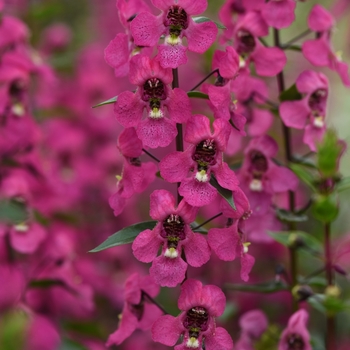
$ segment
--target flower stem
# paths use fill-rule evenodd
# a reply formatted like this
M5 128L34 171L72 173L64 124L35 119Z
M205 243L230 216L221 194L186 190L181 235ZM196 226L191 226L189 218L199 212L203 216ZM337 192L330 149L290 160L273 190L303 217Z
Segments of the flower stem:
M176 125L177 129L176 144L176 150L182 152L183 152L184 148L183 143L183 133L182 124L178 123ZM176 68L172 70L173 76L172 88L179 88L179 84L178 69ZM182 199L182 196L178 193L177 196L177 200L179 204ZM177 187L178 189L181 183L177 183Z
M282 130L284 137L283 136L284 141L285 157L287 165L293 160L292 154L290 129L282 123ZM290 266L291 282L292 280L291 291L297 283L297 270L298 266L297 261L297 251L293 248L289 248ZM283 70L277 75L277 80L279 95L285 90L285 84ZM289 210L293 213L295 210L295 195L293 191L288 191L289 203ZM274 36L274 42L275 46L281 48L279 33L279 30L274 28L273 32ZM292 307L293 311L297 311L298 307L296 300L292 297ZM292 223L288 223L288 230L295 230L295 223L290 222Z
M148 299L148 301L149 301L158 307L165 315L169 314L158 302L147 293L146 292L142 290L142 295Z
M143 148L142 147L142 151L154 160L159 163L160 161L159 159L149 152Z
M197 84L189 91L193 91L203 83L211 76L216 73L220 71L217 69L216 69L211 72Z
M330 286L334 285L334 278L332 262L331 245L331 227L329 222L324 225L324 231L325 235L324 240L324 248L326 263L325 267L326 269L327 284ZM334 315L327 314L326 325L327 323L326 342L326 350L336 350L336 333L335 320Z
M193 231L205 225L218 217L220 217L223 213L221 212L212 217L207 220L201 224L191 229L193 230Z
M294 43L300 39L301 39L312 32L310 29L308 29L306 30L290 40L281 46L282 49L286 49L288 48Z

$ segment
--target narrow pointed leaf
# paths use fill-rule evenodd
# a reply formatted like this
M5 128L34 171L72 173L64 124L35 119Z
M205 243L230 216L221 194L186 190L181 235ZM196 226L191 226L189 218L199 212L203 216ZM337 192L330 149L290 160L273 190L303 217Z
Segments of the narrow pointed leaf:
M226 284L225 287L226 288L230 290L246 292L267 293L271 293L279 291L288 290L288 286L285 284L281 282L271 281L272 282L268 282L259 284Z
M342 178L338 184L337 183L336 189L338 192L342 192L350 189L350 177L345 177L343 178Z
M303 98L303 97L297 89L295 84L294 83L291 87L286 90L285 90L280 94L279 98L281 102L285 101L300 100Z
M233 198L232 191L224 188L219 184L216 178L212 175L210 180L210 184L215 188L216 188L218 192L230 205L235 211L236 209L235 204Z
M217 28L222 29L227 29L223 24L215 21L213 21L209 18L203 16L200 16L196 17L192 17L192 19L193 19L195 23L212 22L214 22L216 24Z
M199 91L191 91L187 92L188 97L192 98L196 98L205 99L209 100L209 96L206 94Z
M97 247L89 252L97 252L116 246L132 243L139 233L145 230L154 228L157 222L158 221L148 221L139 223L126 227L115 233L109 237L101 244Z
M3 200L1 201L0 202L0 221L3 221L7 223L11 223L14 224L19 223L25 221L28 215L24 204L19 202L7 200Z
M276 214L278 218L279 219L286 222L303 222L308 220L308 216L304 214L300 214L294 213L284 209L278 208L276 210Z
M111 104L115 103L117 100L118 96L116 96L108 100L102 102L98 104L93 106L92 108L96 108L104 105Z
M292 171L297 175L300 180L314 191L316 191L314 184L315 180L314 176L309 170L305 169L302 165L294 163L290 163L289 166Z

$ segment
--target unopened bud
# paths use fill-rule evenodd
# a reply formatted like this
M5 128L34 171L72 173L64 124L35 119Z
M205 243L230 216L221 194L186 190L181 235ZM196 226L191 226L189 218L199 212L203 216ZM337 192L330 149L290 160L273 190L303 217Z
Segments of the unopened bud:
M289 235L288 240L288 246L291 248L299 248L305 246L305 243L302 237L295 233L293 233Z
M338 298L341 294L341 290L338 286L334 285L329 285L331 286L327 286L327 288L325 290L325 295L329 297Z
M292 290L292 294L295 299L299 302L307 300L310 297L314 294L310 286L306 285L296 285Z

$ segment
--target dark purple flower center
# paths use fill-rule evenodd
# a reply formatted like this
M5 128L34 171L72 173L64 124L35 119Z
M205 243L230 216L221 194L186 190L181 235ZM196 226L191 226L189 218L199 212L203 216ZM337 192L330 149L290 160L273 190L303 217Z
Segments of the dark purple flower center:
M179 241L185 239L186 237L184 230L185 225L181 217L180 216L175 214L170 214L163 222L163 230L161 230L161 235L162 237L167 239L168 243L168 248L175 248L176 250Z
M237 51L239 55L246 55L254 51L256 45L254 36L248 31L243 29L242 29L237 32L238 45L237 50Z
M169 31L170 35L176 36L177 37L181 34L181 30L187 28L188 26L188 18L187 14L180 6L174 5L169 8L164 24L166 27L170 27Z
M309 106L312 110L313 111L323 114L324 112L325 107L325 103L327 98L328 93L326 89L318 89L309 97L308 104Z
M209 315L206 309L202 307L198 306L196 306L187 311L186 316L183 322L184 327L189 330L189 338L193 337L198 338L200 332L206 331L208 328Z
M288 350L302 350L305 348L305 344L302 338L299 334L293 333L287 337L287 342Z
M138 158L128 158L130 164L137 167L141 167L141 160Z
M168 97L167 96L164 84L160 79L156 78L151 78L146 81L143 86L142 99L145 101L150 103L150 107L151 109L156 108L160 108L160 100L164 100Z
M144 311L144 302L142 301L138 304L128 304L129 309L133 315L137 318L138 321L140 321L143 315Z
M261 179L264 173L267 171L268 167L268 163L266 157L260 152L256 150L252 150L249 154L250 163L251 163L250 168L251 174L252 172L254 178L257 179Z
M215 155L216 157L216 149L215 140L211 139L206 139L197 144L195 152L192 157L192 158L198 165L198 171L204 170L206 171L208 167L216 164Z

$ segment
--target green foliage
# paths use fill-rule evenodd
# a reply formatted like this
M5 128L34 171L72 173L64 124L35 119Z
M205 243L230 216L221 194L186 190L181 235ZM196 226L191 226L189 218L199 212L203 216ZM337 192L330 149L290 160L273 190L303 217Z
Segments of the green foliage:
M28 317L23 311L19 310L17 311L13 311L10 313L3 315L0 322L0 350L20 350L24 349L25 340L25 336L28 326Z
M192 19L193 19L195 23L212 22L216 24L217 28L222 29L227 29L224 25L218 22L214 21L213 21L209 18L203 16L200 16L196 17L192 17Z
M275 240L280 243L287 247L302 248L311 249L315 251L320 251L322 247L321 242L316 239L316 238L305 232L299 231L276 232L268 231L267 233Z
M226 283L225 288L231 290L245 292L267 293L275 293L273 292L288 290L288 286L282 282L273 280L269 282L257 284L227 284Z
M339 211L336 195L334 194L330 194L332 195L317 195L314 199L312 207L312 213L314 217L324 223L329 223L333 221L337 218Z
M282 103L284 101L301 100L303 97L299 92L296 87L296 84L293 84L291 87L284 91L280 94L279 99Z
M187 92L188 97L190 98L194 98L205 99L209 100L209 96L206 94L199 91L191 91Z
M124 228L110 236L101 244L89 252L97 252L116 246L132 243L139 233L145 230L150 229L152 230L155 226L158 221L146 221L129 226Z
M64 339L61 344L58 350L86 350L88 349L84 346L72 340L68 339Z
M350 189L350 177L344 177L338 182L336 188L337 192L342 192Z
M325 178L330 178L334 177L337 173L338 169L338 164L341 153L343 148L338 139L337 135L335 131L331 129L328 129L325 135L322 143L318 145L318 150L317 165L320 172Z
M280 328L276 325L272 324L273 325L269 325L268 329L264 332L260 340L255 344L254 348L257 350L277 350L279 340L281 332Z
M292 163L289 164L290 169L294 172L299 179L311 189L314 191L316 191L315 184L314 185L315 180L314 175L308 170L300 164Z
M225 199L234 210L236 210L236 209L233 197L232 191L222 187L218 182L216 178L212 175L210 181L210 183L213 187L217 189L218 193Z
M10 200L3 200L1 201L0 202L0 221L13 224L20 223L26 220L27 216L27 212L24 204L16 201Z
M294 213L284 209L277 208L276 211L277 218L285 222L304 222L308 220L308 219L307 215L303 214Z
M113 97L107 100L97 104L98 105L95 105L91 108L96 108L104 105L111 104L115 103L117 100L118 96L114 96L116 97Z

